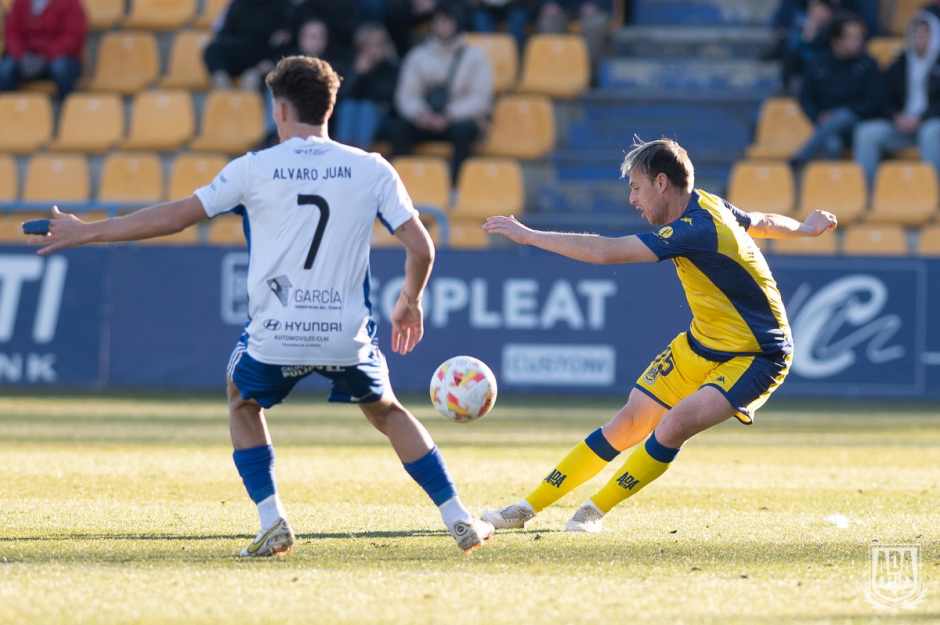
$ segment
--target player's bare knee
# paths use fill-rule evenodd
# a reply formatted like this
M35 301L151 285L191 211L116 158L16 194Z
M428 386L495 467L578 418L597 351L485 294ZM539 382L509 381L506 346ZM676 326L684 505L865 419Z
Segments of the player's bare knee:
M399 414L405 413L404 409L395 397L386 397L376 402L361 405L362 412L370 423L380 432L387 434L389 421L394 418Z

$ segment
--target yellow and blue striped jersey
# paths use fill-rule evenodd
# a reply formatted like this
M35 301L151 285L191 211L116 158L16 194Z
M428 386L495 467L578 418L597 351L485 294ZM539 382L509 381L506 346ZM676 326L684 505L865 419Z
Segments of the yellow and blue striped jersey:
M678 219L656 231L638 235L660 260L672 259L693 316L689 337L692 348L706 359L723 360L733 355L789 353L792 349L792 336L780 292L763 255L746 231L750 226L750 216L718 196L699 190L695 190L685 211Z

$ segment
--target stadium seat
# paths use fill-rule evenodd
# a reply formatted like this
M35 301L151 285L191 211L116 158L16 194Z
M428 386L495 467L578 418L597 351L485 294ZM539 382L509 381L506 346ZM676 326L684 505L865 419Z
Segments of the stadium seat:
M172 200L180 199L191 195L197 189L210 183L226 164L228 159L220 155L202 154L182 154L174 161L171 169L168 198Z
M192 20L196 14L197 4L196 0L130 0L130 12L123 24L125 28L135 28L147 30L173 30L181 27Z
M939 203L937 175L932 165L924 163L898 162L884 162L878 170L875 181L872 206L868 221L879 223L891 223L910 226L924 224L936 215Z
M512 89L516 85L518 70L518 52L515 39L510 35L503 33L469 33L464 36L465 41L469 44L483 49L489 60L492 68L494 92L498 94Z
M155 90L138 94L134 99L128 137L121 147L126 149L167 150L175 150L191 139L194 133L194 115L192 98L188 92L181 90Z
M106 151L121 141L124 131L124 111L120 96L113 94L81 93L72 93L65 101L60 118L58 135L49 148L58 151L73 151L93 153L100 153Z
M397 171L416 206L428 205L443 210L448 209L450 189L450 177L448 164L442 158L413 156L415 157L397 157L392 163Z
M845 233L843 241L843 250L845 254L858 255L907 255L909 250L905 232L902 227L894 225L878 225L864 224L849 228Z
M29 220L48 218L50 213L34 211L0 215L0 243L12 243L23 244L29 241L22 232L22 223Z
M181 31L174 38L169 60L168 69L165 76L160 83L162 88L175 88L193 90L207 90L209 86L209 78L201 53L211 37L211 32L199 30Z
M32 157L28 165L22 199L26 202L65 202L84 203L90 199L89 167L85 156L77 155L42 154Z
M202 120L202 132L192 143L190 147L195 150L237 154L243 153L258 144L264 137L264 107L260 96L256 93L232 90L212 91L206 99Z
M509 95L501 97L496 104L487 138L481 152L490 156L505 156L528 159L542 158L553 149L555 141L555 127L554 110L551 102L546 96L530 95Z
M904 48L904 42L903 38L895 37L874 37L869 42L867 48L868 53L876 60L881 68L885 69L892 64L895 59Z
M16 162L12 156L4 154L0 154L0 203L9 203L15 201L18 195L18 175Z
M587 48L583 38L577 35L538 34L530 37L525 49L522 77L519 88L522 92L537 93L560 98L571 98L579 95L588 88L590 77L590 65Z
M748 157L758 159L787 159L810 138L812 131L812 125L795 100L790 98L768 98L762 106L754 144L748 148Z
M479 225L487 217L492 215L521 213L524 206L524 188L521 168L515 160L503 158L478 158L468 159L463 165L459 174L458 185L458 198L452 214L454 219L463 220L473 220Z
M456 220L452 220L449 225L449 247L460 249L483 249L489 247L489 237L483 230L479 221L475 220L468 221Z
M389 232L387 228L377 220L373 225L372 244L373 247L382 248L388 248L403 247L403 246L399 239Z
M890 22L890 31L897 35L904 35L913 16L924 6L929 3L924 0L891 0L888 7L891 12L889 16Z
M123 18L125 7L125 0L83 0L83 4L88 18L91 29L100 31L113 28L118 21Z
M940 256L940 224L934 224L922 228L918 234L918 241L917 250L918 254L925 256Z
M19 154L32 153L48 142L52 134L53 118L53 111L49 96L32 93L9 93L0 95L0 151Z
M216 22L228 5L230 0L203 0L202 10L193 25L201 28L213 28Z
M804 217L814 210L820 209L834 213L842 224L847 224L858 220L863 216L867 202L867 192L863 171L859 165L850 161L819 161L808 164L803 173L799 216Z
M730 177L728 200L743 210L789 214L793 212L795 196L795 186L792 173L789 167L782 163L743 161L735 164Z
M804 237L789 239L777 239L772 241L772 250L774 254L787 255L835 255L837 252L837 236L831 232L817 237Z
M163 199L163 173L161 160L156 153L113 153L105 158L102 167L98 201L103 203L126 204L153 204Z
M104 34L99 45L95 70L89 88L95 91L110 91L126 94L133 94L147 87L157 78L160 70L159 57L156 38L153 34L144 32L127 32L115 31Z
M240 215L228 214L224 214L212 218L208 223L207 242L212 245L233 246L242 246L246 245L246 241L243 226L243 220Z

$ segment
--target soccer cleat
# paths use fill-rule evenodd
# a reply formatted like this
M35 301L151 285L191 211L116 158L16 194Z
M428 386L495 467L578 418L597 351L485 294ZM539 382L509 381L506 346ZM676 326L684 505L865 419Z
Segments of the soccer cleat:
M483 542L491 538L494 532L493 525L485 521L473 518L470 522L464 521L457 521L449 529L450 533L457 543L458 547L463 550L464 554L468 554L472 551L482 546Z
M603 529L603 519L604 513L599 510L593 502L589 501L578 509L567 523L565 529L568 532L600 533Z
M531 507L520 503L521 504L512 504L498 510L488 510L483 512L481 519L493 525L495 529L516 529L523 528L526 522L534 518L535 514Z
M282 556L290 553L296 537L285 519L280 519L277 523L267 530L262 530L250 544L240 552L240 557L259 557Z

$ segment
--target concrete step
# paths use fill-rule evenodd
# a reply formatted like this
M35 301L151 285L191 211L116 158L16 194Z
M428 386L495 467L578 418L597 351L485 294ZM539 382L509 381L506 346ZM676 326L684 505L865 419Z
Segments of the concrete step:
M780 0L634 0L632 15L633 23L641 25L767 25Z
M759 59L770 45L772 33L769 28L748 26L715 28L706 27L629 26L619 30L612 36L612 57L707 59Z
M779 89L779 68L777 64L744 59L728 59L722 60L691 58L641 59L624 58L614 58L601 63L598 82L602 88L633 89L664 92L677 91L724 92L768 96Z

